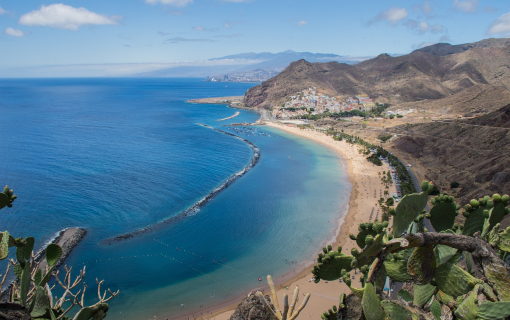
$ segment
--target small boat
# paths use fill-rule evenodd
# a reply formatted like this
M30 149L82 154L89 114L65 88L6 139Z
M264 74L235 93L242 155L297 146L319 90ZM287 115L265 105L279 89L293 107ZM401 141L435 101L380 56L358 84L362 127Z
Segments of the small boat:
M258 281L262 281L262 280L259 276Z

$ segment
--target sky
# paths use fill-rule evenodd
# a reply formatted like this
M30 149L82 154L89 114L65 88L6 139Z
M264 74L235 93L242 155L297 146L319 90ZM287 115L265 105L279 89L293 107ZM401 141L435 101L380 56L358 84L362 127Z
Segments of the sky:
M455 44L474 42L487 38L510 37L510 2L506 0L357 0L106 0L61 0L57 3L50 0L0 0L0 77L33 76L56 76L69 72L78 76L124 75L182 65L202 65L237 63L233 61L209 61L208 59L246 52L281 52L289 49L300 52L329 53L353 57L371 57L382 53L405 54L423 46L440 42Z

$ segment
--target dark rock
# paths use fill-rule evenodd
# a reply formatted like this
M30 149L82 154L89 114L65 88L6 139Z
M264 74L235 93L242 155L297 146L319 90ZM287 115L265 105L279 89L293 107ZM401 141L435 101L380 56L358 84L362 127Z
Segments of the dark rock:
M363 318L362 311L362 306L361 299L354 295L355 294L350 294L345 298L344 302L345 308L339 311L338 318L344 320L359 320Z
M31 320L31 317L28 309L19 304L13 303L0 303L0 317L1 319L10 320Z
M256 291L251 291L241 302L237 307L235 311L230 318L230 320L271 320L272 318L269 312L265 308L256 295ZM274 307L270 301L269 296L266 295L265 297L272 307Z
M491 189L495 190L499 189L501 190L506 182L510 181L510 176L508 173L501 171L503 172L499 172L494 175L491 180Z

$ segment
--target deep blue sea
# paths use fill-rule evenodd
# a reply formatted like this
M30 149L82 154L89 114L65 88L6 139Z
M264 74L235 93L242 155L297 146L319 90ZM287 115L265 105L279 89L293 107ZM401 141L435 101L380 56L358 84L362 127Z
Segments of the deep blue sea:
M178 214L206 195L226 179L246 166L252 158L252 150L243 141L198 125L204 123L225 131L235 132L222 125L234 122L256 122L258 114L244 111L236 118L221 122L216 121L232 115L237 111L224 105L201 105L184 103L188 99L223 96L243 95L253 84L232 84L204 82L199 79L0 79L0 183L9 185L19 197L12 208L0 211L0 229L7 230L16 237L35 236L38 250L60 230L69 227L85 227L89 233L65 262L76 270L86 265L88 304L97 300L95 277L105 280L105 286L122 292L110 304L108 319L149 319L155 315L176 317L222 303L261 285L257 278L271 274L276 278L299 268L302 261L313 259L326 240L334 236L338 220L346 208L350 187L346 169L333 151L312 142L272 128L260 127L250 131L242 130L237 134L261 148L261 159L254 168L223 191L196 213L176 223L128 240L110 245L102 244L104 239L142 228Z

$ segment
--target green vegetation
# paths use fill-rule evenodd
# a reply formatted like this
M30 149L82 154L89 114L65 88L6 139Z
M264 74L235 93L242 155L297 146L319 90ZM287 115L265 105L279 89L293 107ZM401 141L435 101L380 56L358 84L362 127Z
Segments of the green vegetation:
M399 118L403 118L403 115L397 114L396 117Z
M432 208L429 213L425 213L428 194L434 187L427 182L421 184L421 192L405 196L395 209L390 210L393 220L393 227L389 228L388 221L360 223L357 235L350 235L360 249L353 248L350 255L342 253L342 246L335 252L330 245L321 252L312 271L315 281L342 279L352 292L349 296L341 295L339 305L323 314L321 319L364 319L368 320L391 319L457 319L464 320L487 319L504 319L510 316L510 266L503 261L510 255L510 228L501 229L500 223L510 211L508 207L510 196L497 194L471 201L464 209L463 215L467 217L463 226L453 223L460 209L451 196L441 195L432 198ZM382 294L387 276L394 282L405 282L405 290L398 291L398 300L389 300L386 294ZM350 273L353 269L360 272L361 288L354 287ZM425 217L429 218L436 231L428 232L422 224Z
M451 181L450 186L451 189L458 188L460 184L457 182L452 182Z
M385 142L393 137L393 135L391 134L382 134L378 136L378 139L382 141L383 142Z
M370 115L374 117L383 117L383 115L386 109L387 109L391 106L388 104L381 104L376 102L376 107L372 108Z
M64 278L59 278L59 270L57 270L57 264L62 255L62 248L56 244L50 244L45 248L46 270L39 268L41 262L33 253L35 241L34 237L20 238L14 238L8 231L0 232L0 260L6 259L9 253L9 248L16 247L16 260L11 260L7 267L7 270L0 282L0 291L12 266L16 279L8 289L8 302L20 305L24 308L17 312L21 317L25 316L34 319L71 320L66 314L77 305L79 310L72 320L99 320L105 317L109 308L107 303L120 292L113 292L109 289L102 294L101 289L102 281L97 281L99 301L91 306L83 306L86 286L83 281L85 274L85 267L80 271L80 275L75 278L71 277L71 268L64 267L65 273ZM0 208L11 207L16 197L7 186L0 195ZM64 291L63 295L58 298L53 296L52 291L55 285L62 287ZM56 284L50 287L48 283L54 276ZM83 282L84 290L74 290ZM3 318L8 319L1 312L0 314Z
M383 163L382 162L376 154L371 154L368 158L367 156L367 160L372 163L378 166L382 166Z
M324 112L324 113L312 115L313 114L307 114L294 117L297 119L318 120L324 118L329 117L333 118L337 120L341 118L351 117L356 116L362 117L366 117L368 115L364 111L354 110L350 111L346 111L337 113ZM309 111L314 111L313 108L310 108Z

